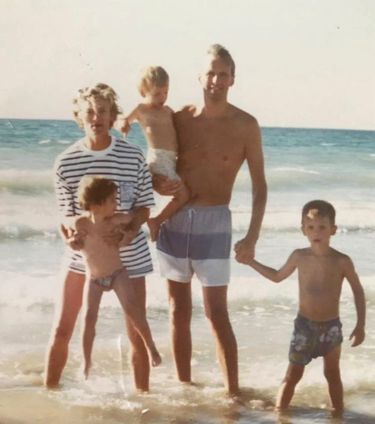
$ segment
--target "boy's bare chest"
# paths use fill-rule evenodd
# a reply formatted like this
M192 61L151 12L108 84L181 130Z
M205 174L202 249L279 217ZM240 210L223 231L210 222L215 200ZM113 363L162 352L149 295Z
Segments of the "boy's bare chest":
M340 290L343 279L343 274L338 260L334 257L320 258L316 258L312 257L304 260L298 266L299 279L301 288L307 290L312 293L321 293Z

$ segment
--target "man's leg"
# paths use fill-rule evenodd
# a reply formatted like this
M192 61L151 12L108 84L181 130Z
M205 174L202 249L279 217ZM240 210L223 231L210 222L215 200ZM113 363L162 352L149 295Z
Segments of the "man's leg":
M129 339L131 345L130 358L131 364L133 368L133 371L135 387L140 391L145 392L149 391L149 382L150 368L148 354L143 340L134 326L131 320L125 316L125 320ZM128 283L133 285L135 295L133 299L137 302L137 307L141 309L142 313L146 314L146 298L145 277L130 278Z
M235 396L239 392L238 375L238 362L237 345L236 341L229 318L227 307L227 286L217 286L215 287L204 287L203 290L205 313L211 324L213 332L215 337L218 357L221 368L224 375L225 383L228 393Z
M84 275L69 271L67 274L63 283L63 291L58 311L56 315L56 319L51 336L51 342L47 354L45 370L45 385L50 388L57 387L68 356L68 345L72 335L78 314L82 305L82 301L85 277Z
M281 411L287 409L292 398L297 384L299 382L303 375L305 367L304 365L290 363L287 370L286 374L279 389L277 396L276 405L276 409Z
M178 377L181 382L191 382L191 367L192 347L191 332L190 328L192 313L191 283L182 283L170 280L168 280L169 301L170 309L170 318L172 345L173 353Z
M339 364L340 357L341 351L341 346L337 346L337 347L327 354L324 358L324 374L328 383L329 392L332 408L332 413L333 417L341 417L343 412L344 407L343 398L343 387L341 379Z

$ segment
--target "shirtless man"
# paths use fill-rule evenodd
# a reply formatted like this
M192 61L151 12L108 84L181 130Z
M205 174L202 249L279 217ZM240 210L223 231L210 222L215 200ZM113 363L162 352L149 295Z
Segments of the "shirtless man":
M220 45L212 45L208 51L205 67L199 79L203 89L204 107L187 107L175 114L175 122L178 138L178 173L189 188L191 196L189 203L162 225L157 244L161 274L168 279L169 298L171 315L173 352L179 381L191 383L191 368L192 346L190 326L192 313L191 280L194 273L202 283L205 312L211 324L217 348L217 353L227 391L231 396L239 393L237 346L227 310L227 292L230 270L229 260L231 245L231 218L228 206L236 176L242 164L247 162L252 183L253 200L251 221L246 236L235 244L236 259L243 262L253 257L265 209L267 195L260 130L255 118L227 102L228 89L234 84L235 65L230 53ZM154 178L154 187L162 194L170 194L179 188L178 183Z
M349 338L353 340L352 347L356 346L362 343L365 337L365 298L363 289L351 259L346 255L330 247L330 237L336 233L335 216L335 209L330 203L320 200L313 200L304 206L302 212L302 232L308 239L310 244L308 248L294 250L285 264L278 270L269 267L252 259L247 263L263 276L277 283L287 278L297 269L299 284L299 309L297 317L294 322L294 331L289 352L289 365L276 400L276 409L283 410L287 408L292 398L296 386L302 377L306 365L314 358L322 356L324 360L324 372L328 385L333 417L341 417L343 412L343 387L340 374L339 362L343 337L341 329L342 325L339 316L339 303L344 277L348 281L353 292L357 316L357 323Z

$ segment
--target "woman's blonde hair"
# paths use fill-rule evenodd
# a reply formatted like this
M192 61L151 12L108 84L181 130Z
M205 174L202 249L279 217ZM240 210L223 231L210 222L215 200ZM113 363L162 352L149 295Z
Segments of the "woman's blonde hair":
M106 84L102 83L98 83L94 86L86 87L79 89L77 95L73 99L73 114L76 121L78 125L82 128L83 124L79 116L80 108L80 104L82 101L86 101L91 98L97 98L105 100L109 102L110 106L110 111L114 122L116 119L118 114L121 113L121 109L117 103L118 97L115 91L111 87Z

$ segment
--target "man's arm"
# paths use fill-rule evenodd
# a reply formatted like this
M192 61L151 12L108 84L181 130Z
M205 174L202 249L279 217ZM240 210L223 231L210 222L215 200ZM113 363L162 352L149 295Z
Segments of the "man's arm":
M252 184L252 208L251 219L248 231L245 238L235 244L236 260L239 262L246 262L255 255L255 246L258 239L260 230L264 215L267 197L267 186L264 169L264 160L262 148L260 128L255 118L249 130L249 139L246 144L245 153Z
M351 334L349 339L352 340L352 347L357 346L363 342L365 338L365 322L366 308L364 291L354 267L353 263L349 257L346 257L344 263L344 274L351 287L353 293L354 299L357 315L357 322L355 327Z
M251 267L263 276L268 279L276 283L278 283L288 277L293 273L297 266L298 256L298 252L296 249L289 257L284 265L278 270L267 266L253 259L249 259L248 263Z

